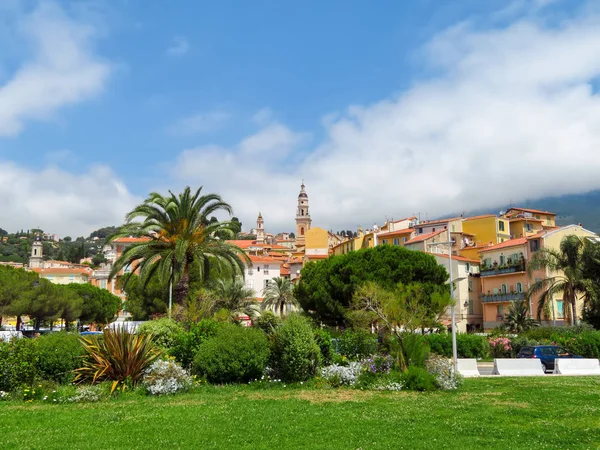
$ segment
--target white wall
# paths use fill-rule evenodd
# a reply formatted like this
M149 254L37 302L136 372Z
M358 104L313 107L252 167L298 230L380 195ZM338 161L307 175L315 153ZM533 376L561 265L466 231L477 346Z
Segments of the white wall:
M264 298L263 291L265 285L265 281L280 277L280 273L281 263L279 262L262 263L254 262L252 266L245 268L245 280L246 286L254 290L254 296L257 298Z

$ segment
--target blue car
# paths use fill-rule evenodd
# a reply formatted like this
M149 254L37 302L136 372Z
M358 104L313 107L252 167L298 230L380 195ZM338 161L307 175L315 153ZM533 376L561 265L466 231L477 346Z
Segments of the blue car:
M544 346L526 346L521 348L516 358L536 358L541 360L542 366L545 372L554 370L555 364L555 359L560 358L581 358L581 356L574 355L562 347L546 345Z

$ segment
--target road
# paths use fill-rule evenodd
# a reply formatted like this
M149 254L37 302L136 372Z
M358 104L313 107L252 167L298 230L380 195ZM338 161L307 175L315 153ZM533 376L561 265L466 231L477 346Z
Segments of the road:
M494 363L492 362L478 362L478 364L477 364L480 375L492 375L493 367Z

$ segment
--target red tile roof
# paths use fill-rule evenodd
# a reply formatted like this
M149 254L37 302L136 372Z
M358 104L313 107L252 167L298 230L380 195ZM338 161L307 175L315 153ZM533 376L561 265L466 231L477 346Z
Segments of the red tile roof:
M420 226L428 226L433 224L444 223L455 221L462 220L462 217L454 217L456 218L440 219L428 221L424 221L418 224Z
M282 266L280 270L280 275L284 276L285 275L290 275L291 272L289 267L284 267Z
M552 212L540 210L524 208L512 207L507 210L507 214L511 211L519 211L535 213L549 215L556 216L556 214Z
M306 255L306 259L307 258L311 260L315 259L316 260L326 259L330 256L328 255Z
M493 245L480 250L480 253L495 250L517 246L525 245L527 242L527 238L518 238L514 239L508 240L499 244Z
M404 243L404 245L420 242L438 235L446 231L447 230L440 230L438 231L419 235L411 239Z
M134 243L145 242L151 240L151 238L149 237L122 237L120 238L115 239L111 242L120 243Z
M226 242L230 244L234 245L242 249L247 249L250 247L259 247L263 248L265 247L270 249L281 250L289 250L289 248L284 246L268 244L264 243L259 245L256 240L227 240Z
M59 267L61 268L46 268L42 269L40 268L36 268L30 269L33 271L41 275L48 274L50 275L55 274L60 275L58 274L73 275L83 275L87 276L91 274L92 270L88 268L85 269L81 268L65 268Z
M284 264L282 263L284 262L279 259L274 258L266 256L247 255L251 261L252 263L256 263L277 264Z
M378 234L378 238L391 236L394 235L400 235L409 234L415 232L415 228L408 228L406 229L398 230L384 233L380 234Z
M514 217L509 219L510 222L526 221L529 222L543 222L543 220L542 219L538 219L531 217Z

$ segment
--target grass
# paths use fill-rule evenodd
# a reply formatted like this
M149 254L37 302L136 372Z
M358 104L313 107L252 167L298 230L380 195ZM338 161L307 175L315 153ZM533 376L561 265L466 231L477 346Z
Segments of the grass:
M0 448L84 448L98 446L102 448L200 448L204 449L247 448L383 449L394 448L511 448L597 448L600 444L600 379L596 377L545 377L541 378L486 378L466 380L464 388L455 392L415 393L411 392L371 392L346 389L332 390L280 387L264 390L241 386L201 387L190 393L170 397L150 398L131 394L104 403L59 405L8 402L0 403Z

